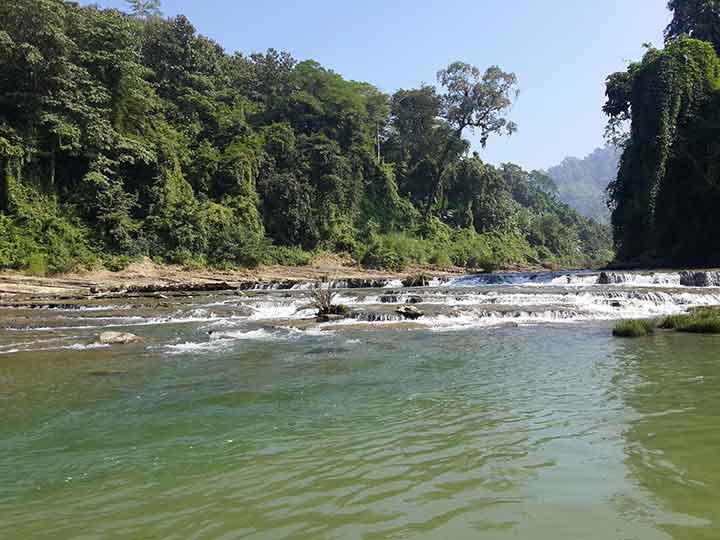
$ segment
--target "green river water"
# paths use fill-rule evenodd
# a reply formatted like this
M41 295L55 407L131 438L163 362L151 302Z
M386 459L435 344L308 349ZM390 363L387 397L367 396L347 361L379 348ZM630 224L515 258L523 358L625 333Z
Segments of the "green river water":
M720 337L662 334L637 340L613 340L607 320L578 323L476 327L446 331L387 328L291 334L282 339L246 339L169 354L165 342L182 343L201 332L196 322L141 327L146 344L106 349L21 351L0 356L0 538L7 539L325 539L718 540L720 527Z

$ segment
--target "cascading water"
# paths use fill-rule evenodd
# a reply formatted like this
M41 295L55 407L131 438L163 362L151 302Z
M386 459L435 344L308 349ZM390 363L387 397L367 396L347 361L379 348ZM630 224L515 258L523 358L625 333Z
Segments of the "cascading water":
M175 353L194 350L193 343L201 350L230 346L234 340L283 339L314 333L339 332L349 328L396 328L446 330L505 325L588 323L618 319L656 317L684 312L695 306L720 305L720 287L702 286L698 284L714 283L715 274L710 272L602 272L542 272L538 273L502 273L465 276L449 280L424 280L425 287L403 287L402 281L386 279L337 281L333 285L337 290L333 303L347 306L349 311L344 319L318 323L307 290L316 284L279 282L256 286L239 296L230 291L205 294L140 305L123 298L102 299L74 304L45 302L41 304L17 303L0 308L0 355L24 351L90 347L97 333L108 329L153 333L166 326L180 337L157 345ZM422 316L410 318L402 313L403 306L411 306L421 312ZM206 344L220 339L222 343Z

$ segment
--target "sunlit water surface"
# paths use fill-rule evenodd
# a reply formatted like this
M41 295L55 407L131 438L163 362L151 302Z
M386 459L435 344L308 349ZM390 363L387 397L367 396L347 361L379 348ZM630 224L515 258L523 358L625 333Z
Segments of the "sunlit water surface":
M359 331L292 333L271 339L265 333L209 347L167 348L200 338L199 322L142 327L145 344L107 349L55 349L0 355L0 539L19 539L516 539L718 540L720 532L720 337L667 334L630 341L611 339L609 321L464 328L451 331L381 328Z

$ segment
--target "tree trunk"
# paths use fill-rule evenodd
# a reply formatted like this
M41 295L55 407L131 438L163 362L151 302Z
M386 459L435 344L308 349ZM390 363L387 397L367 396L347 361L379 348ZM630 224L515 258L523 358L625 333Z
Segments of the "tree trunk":
M442 179L443 173L447 166L447 161L454 141L452 137L446 144L440 159L438 162L435 180L433 188L429 193L426 208L426 214L429 215L436 198L438 194ZM462 138L462 134L464 127L455 131L454 137Z
M50 188L54 188L55 184L56 170L56 154L55 147L53 146L50 153Z
M0 212L7 212L9 204L9 185L7 171L7 161L0 158Z

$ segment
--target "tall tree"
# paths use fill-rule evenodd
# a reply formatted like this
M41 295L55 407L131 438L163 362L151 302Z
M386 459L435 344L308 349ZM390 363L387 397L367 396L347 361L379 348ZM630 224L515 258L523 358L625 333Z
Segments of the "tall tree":
M625 146L616 180L610 184L608 192L611 206L615 242L620 257L627 260L673 250L672 246L660 241L663 229L668 226L678 229L680 225L675 217L668 221L670 215L677 216L669 207L676 207L696 189L707 189L706 197L712 196L710 188L717 183L717 178L707 174L706 161L714 150L716 138L699 141L690 135L701 119L709 118L707 113L717 102L717 90L720 85L720 62L710 43L682 36L673 40L662 50L650 49L641 63L631 65L626 74L614 74L608 80L607 100L604 110L610 117L610 124L626 118L631 120L630 133ZM688 166L681 174L674 164L679 158ZM701 154L687 151L700 142ZM696 219L688 215L682 219L688 223ZM704 133L713 133L707 127Z
M462 62L455 62L437 73L437 80L446 91L440 98L441 107L440 114L452 131L453 136L449 137L439 158L437 171L427 204L428 211L441 191L444 172L449 164L453 149L457 147L455 140L462 139L464 131L469 128L473 132L479 132L481 145L485 147L491 135L512 135L517 129L517 125L506 118L507 111L519 93L516 74L502 71L498 66L492 66L483 73L476 67Z
M682 35L687 35L694 38L712 43L717 51L720 52L720 0L669 0L668 7L673 13L673 18L665 30L665 39L669 41Z
M161 8L161 0L126 0L130 7L132 16L139 19L146 20L155 17L159 17L162 15Z

